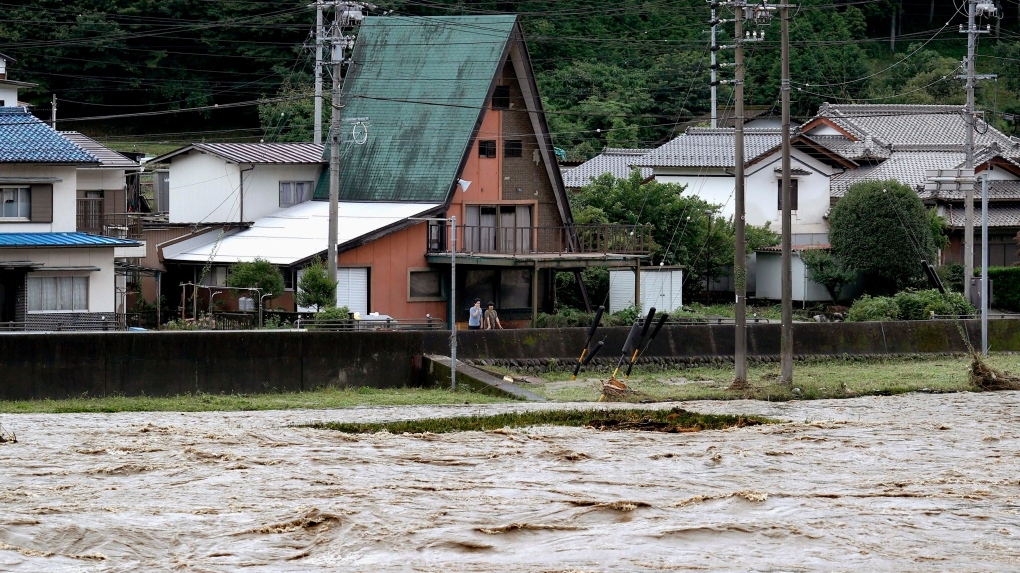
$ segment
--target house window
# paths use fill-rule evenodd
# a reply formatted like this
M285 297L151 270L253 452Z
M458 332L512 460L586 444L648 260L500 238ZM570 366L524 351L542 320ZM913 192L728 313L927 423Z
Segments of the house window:
M0 219L29 219L31 214L31 192L30 188L24 187L9 187L5 188L0 188Z
M493 109L509 109L510 105L510 93L509 86L496 86L492 99L492 105Z
M521 140L506 140L504 143L504 157L522 157L523 147Z
M479 142L479 157L494 158L497 156L496 145L496 141L492 140L483 140Z
M434 300L444 300L442 288L443 284L441 273L438 270L430 269L409 269L409 283L408 297L409 301Z
M534 231L531 205L468 205L465 210L464 249L468 252L532 253L532 236Z
M33 312L61 312L88 311L88 277L28 277L28 311Z
M279 195L279 207L288 207L311 200L313 191L313 182L308 181L302 182L280 182Z
M798 210L798 179L791 179L791 211L795 211ZM777 184L778 198L777 202L778 206L777 208L780 212L783 208L782 201L782 179L779 180Z

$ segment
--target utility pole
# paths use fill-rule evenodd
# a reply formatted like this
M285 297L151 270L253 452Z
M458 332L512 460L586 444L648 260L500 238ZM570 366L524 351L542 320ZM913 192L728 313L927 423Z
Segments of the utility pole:
M789 17L789 4L779 4L781 25L781 52L782 70L781 85L782 125L781 129L782 143L782 231L781 243L782 253L781 276L781 382L792 385L793 379L792 297L792 238L791 227L792 223L791 210L792 205L791 180L790 104L790 88Z
M331 59L333 69L331 117L329 138L330 150L330 175L328 245L329 272L333 280L337 279L338 202L339 194L340 148L341 138L340 131L342 66L346 61L346 50L354 47L354 35L345 35L344 31L364 19L361 5L355 2L342 2L335 5L334 18L330 38L332 50Z
M57 98L55 94L52 94L51 103L51 128L56 130L57 106Z
M715 50L710 50L710 83L711 105L711 128L718 128L717 91L717 72L718 68L717 61L717 55ZM717 38L716 33L719 22L717 19L717 9L719 6L718 0L710 0L711 16L710 21L711 27L710 46L715 48Z
M314 143L318 144L322 143L322 95L323 43L324 39L323 18L323 0L316 0L315 57L315 83L314 87L315 91L314 102Z
M993 75L976 75L976 48L978 35L990 32L990 25L983 30L976 26L976 17L986 14L993 16L997 13L994 4L987 0L968 0L968 24L966 30L960 27L960 32L967 34L966 74L957 78L965 79L967 100L964 115L964 126L966 131L965 146L966 157L965 169L974 170L974 133L977 121L975 109L975 85L977 80L993 78ZM970 301L971 290L970 283L974 273L974 192L973 187L967 193L965 200L965 220L963 257L965 278L964 285L964 297Z
M744 143L744 85L745 75L743 45L748 42L759 42L764 40L764 33L750 33L743 31L748 8L745 0L735 0L727 4L734 9L734 46L735 53L734 64L734 102L734 195L735 203L734 224L735 228L734 273L735 308L734 360L735 366L734 387L744 387L747 382L746 299L746 248L745 225L746 217L745 196ZM756 23L767 23L770 17L768 9L763 6L757 6L752 9ZM712 45L713 52L725 47ZM713 18L711 23L716 24L723 22ZM713 85L725 82L714 81Z

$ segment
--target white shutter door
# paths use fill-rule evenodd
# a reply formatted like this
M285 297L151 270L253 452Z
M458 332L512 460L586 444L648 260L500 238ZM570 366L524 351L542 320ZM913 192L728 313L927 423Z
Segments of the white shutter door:
M610 287L609 312L614 313L624 310L634 303L634 273L629 270L622 270L620 271L610 271Z
M682 307L683 271L678 269L671 271L670 276L672 294L670 304L670 310L676 310Z
M368 314L368 268L339 268L337 276L337 307L346 306L353 312Z

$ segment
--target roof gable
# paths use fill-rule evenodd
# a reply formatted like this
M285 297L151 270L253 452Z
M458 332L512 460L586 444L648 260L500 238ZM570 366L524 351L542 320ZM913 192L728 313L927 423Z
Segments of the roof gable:
M501 70L516 23L516 16L462 16L458 17L368 17L361 26L344 89L342 118L369 118L368 138L364 145L343 144L340 171L340 200L345 201L392 201L446 203L484 111L485 104ZM328 199L328 170L320 179L314 198Z
M126 169L137 168L139 164L125 156L107 147L85 135L75 131L61 131L60 134L80 147L96 157L100 162L99 167L122 168Z
M96 164L100 162L97 158L62 135L21 107L0 107L0 163L51 163L74 164Z

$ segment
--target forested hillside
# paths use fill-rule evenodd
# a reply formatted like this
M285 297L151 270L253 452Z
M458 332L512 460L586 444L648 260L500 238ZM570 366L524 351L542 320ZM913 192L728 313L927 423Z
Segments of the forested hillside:
M22 94L40 116L49 117L50 94L57 93L62 127L99 135L117 147L198 140L308 140L311 136L313 54L310 49L314 13L307 0L27 0L17 3L0 3L0 51L17 59L10 78L39 83L39 88ZM521 14L556 143L577 158L591 156L604 146L652 146L669 138L679 124L705 115L709 108L707 3L703 0L580 0L497 2L478 0L413 0L378 4L398 15L447 15L508 12ZM909 103L962 103L962 82L955 78L966 43L957 26L965 21L962 0L873 0L804 0L794 14L791 30L794 115L809 116L822 101ZM1003 115L1020 111L1016 91L1020 87L1018 3L1006 1L1002 20L986 20L993 30L981 40L978 70L1003 75L999 81L982 83L978 101L1004 129L1011 130ZM779 22L763 28L766 40L747 49L747 102L777 115L779 91ZM214 105L223 109L160 115L142 114ZM732 24L721 25L720 44L731 43ZM129 114L133 117L73 122L75 118ZM720 106L731 104L729 88L720 86ZM732 59L732 50L722 50L721 61ZM721 71L725 80L733 68Z

